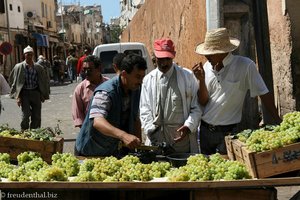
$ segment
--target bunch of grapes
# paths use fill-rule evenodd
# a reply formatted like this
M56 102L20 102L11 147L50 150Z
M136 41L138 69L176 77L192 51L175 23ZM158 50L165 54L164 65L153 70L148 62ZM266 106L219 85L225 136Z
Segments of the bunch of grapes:
M2 161L6 163L10 163L10 155L7 153L0 153L0 161Z
M53 155L52 156L52 165L60 168L64 171L67 176L75 176L78 174L80 166L79 165L79 161L75 156L70 153L57 153Z
M241 132L237 134L237 137L240 141L245 142L246 142L246 141L250 136L253 131L254 130L249 129L245 129L247 130L244 130Z
M37 180L40 181L67 181L68 179L66 175L64 170L56 166L51 166L44 168L37 173Z
M244 179L251 178L245 166L237 161L232 161L226 160L220 156L222 155L218 154L211 155L208 159L203 155L199 154L199 155L190 156L186 165L177 169L173 169L167 174L168 180L173 181L200 181L215 180L219 180L223 179L228 180Z
M299 111L295 111L293 112L288 113L283 116L283 120L280 125L280 126L276 128L276 131L285 131L289 129L294 128L298 131L300 135L300 113Z
M5 178L7 178L9 173L14 169L15 169L15 166L4 161L0 161L0 177Z
M154 178L154 177L157 178L164 177L169 170L170 170L171 166L172 165L168 162L152 162L150 165L151 169L149 173L150 173L150 176Z
M28 162L36 158L41 158L41 157L40 153L36 152L28 151L26 151L22 153L17 156L18 165L20 166L27 162Z
M96 181L96 179L94 173L90 171L85 171L83 172L79 172L78 176L77 176L72 180L70 181L77 182L81 182L92 181Z
M98 180L95 178L97 177L101 180L102 180L107 176L103 177L99 176L95 176L94 168L96 164L97 163L101 162L101 159L99 158L92 158L90 159L85 159L81 165L80 166L79 172L77 176L72 181L78 182L89 181L94 181ZM99 164L98 165L99 167Z
M9 181L31 181L31 178L26 171L24 167L20 166L21 167L15 168L10 172L9 172L7 177Z

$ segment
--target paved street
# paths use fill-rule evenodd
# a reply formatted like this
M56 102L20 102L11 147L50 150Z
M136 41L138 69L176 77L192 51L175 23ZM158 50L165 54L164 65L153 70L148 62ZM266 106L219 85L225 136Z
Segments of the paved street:
M71 84L67 84L60 86L52 86L51 89L50 99L43 103L42 108L42 127L54 127L58 124L60 128L64 134L62 135L65 139L64 152L73 152L74 145L74 141L79 130L79 129L74 127L71 114L71 99L75 86L76 88L77 83L73 83ZM11 99L7 96L2 96L1 98L4 109L0 116L0 124L8 123L10 127L20 130L21 114L21 110L17 105L15 99Z

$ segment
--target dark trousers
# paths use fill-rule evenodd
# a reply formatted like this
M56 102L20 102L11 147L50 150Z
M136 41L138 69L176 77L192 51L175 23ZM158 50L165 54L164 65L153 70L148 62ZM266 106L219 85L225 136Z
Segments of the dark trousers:
M41 110L42 106L40 92L36 89L32 90L22 90L21 99L22 117L21 126L21 130L41 128ZM30 120L31 117L31 122Z
M227 154L227 151L225 141L225 136L230 135L236 134L236 127L231 130L221 131L223 130L214 130L202 125L201 123L200 130L200 137L199 135L200 141L200 149L202 154L209 155L217 153L223 154L223 155Z

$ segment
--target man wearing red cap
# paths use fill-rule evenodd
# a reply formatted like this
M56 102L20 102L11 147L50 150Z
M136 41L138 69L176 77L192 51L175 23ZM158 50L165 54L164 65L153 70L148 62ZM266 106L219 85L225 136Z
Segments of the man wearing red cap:
M173 41L167 38L154 41L154 53L156 58L157 68L155 69L145 76L142 86L140 105L140 116L145 135L146 135L146 145L158 145L165 142L169 148L170 152L188 152L197 153L199 149L197 142L197 136L196 132L200 119L202 113L199 106L197 98L198 85L197 80L192 71L188 69L179 66L173 62L176 53L174 47Z

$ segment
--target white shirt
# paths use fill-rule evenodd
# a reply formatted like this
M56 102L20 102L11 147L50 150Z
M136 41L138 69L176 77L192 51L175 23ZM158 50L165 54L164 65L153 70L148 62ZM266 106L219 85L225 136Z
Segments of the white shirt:
M196 133L202 113L198 101L197 92L199 87L198 83L195 77L191 71L185 68L180 67L173 63L174 70L176 69L177 82L181 95L183 107L183 115L185 120L184 125L188 127L191 131L191 134L189 134L190 143L191 147L191 152L195 152L198 151L197 142L197 137ZM157 92L157 80L158 76L161 72L156 68L146 75L143 81L141 93L140 106L140 117L143 129L146 135L152 131L156 129L156 127L153 123L155 117L155 113L158 95Z
M204 107L202 119L206 122L213 125L227 125L239 123L241 121L243 104L247 91L250 90L250 96L253 97L265 94L269 92L261 76L257 70L254 62L248 58L240 56L232 55L230 52L223 61L224 66L219 72L214 70L210 62L206 62L204 66L205 74L205 82L208 90L209 100L206 106Z

